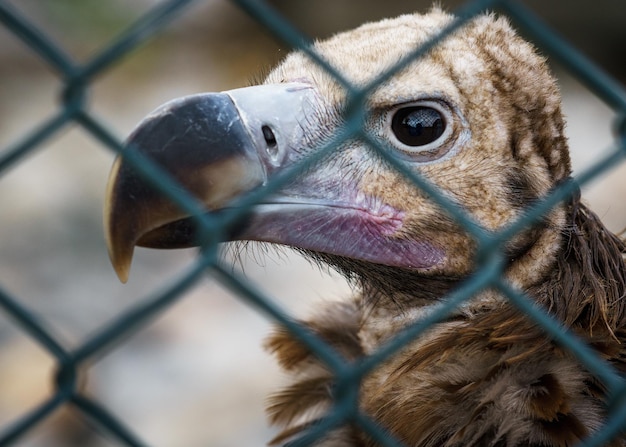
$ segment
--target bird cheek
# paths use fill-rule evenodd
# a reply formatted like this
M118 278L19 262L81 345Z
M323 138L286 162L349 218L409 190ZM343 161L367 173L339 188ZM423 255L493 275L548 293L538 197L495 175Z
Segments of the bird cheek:
M453 277L467 276L475 270L475 258L477 247L475 240L469 235L457 226L447 221L442 221L436 218L428 222L420 221L415 224L419 226L420 230L414 232L412 237L427 241L441 253L441 258L439 263L428 271L432 274L444 274Z

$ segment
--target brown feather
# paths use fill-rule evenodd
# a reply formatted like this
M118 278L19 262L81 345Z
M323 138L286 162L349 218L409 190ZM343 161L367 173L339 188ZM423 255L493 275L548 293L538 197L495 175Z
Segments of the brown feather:
M272 424L283 425L288 425L292 423L297 416L314 408L320 407L322 410L326 411L332 402L332 396L330 387L333 379L331 374L317 376L311 379L304 379L293 384L272 395L267 410L268 415Z

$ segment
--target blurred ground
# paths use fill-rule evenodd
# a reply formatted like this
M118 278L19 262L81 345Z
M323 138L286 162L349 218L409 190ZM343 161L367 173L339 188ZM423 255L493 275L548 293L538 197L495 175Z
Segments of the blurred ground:
M89 367L87 390L129 425L150 445L161 447L226 447L263 445L270 437L263 414L263 399L281 380L271 358L261 350L261 340L270 329L270 322L208 276L154 322ZM170 283L194 260L194 250L167 252L138 251L129 284L120 286L109 264L103 236L101 211L107 177L114 155L80 128L74 125L50 139L17 164L0 174L0 289L27 305L71 348L131 307ZM191 7L165 31L98 78L90 90L90 109L122 139L146 113L173 97L201 91L217 91L242 86L284 56L289 50L227 1L208 0ZM62 82L41 60L5 29L0 27L0 155L55 113ZM99 2L95 0L17 0L5 2L20 10L78 61L85 61L156 2L152 0ZM50 357L10 320L0 312L0 428L14 420L49 395L54 364ZM319 300L345 296L348 287L340 278L317 269L289 251L263 256L257 251L241 260L248 280L295 315L302 315ZM596 1L593 8L578 8L573 0L559 10L557 0L546 7L538 2L529 2L551 23L618 78L626 79L623 63L626 45L623 11L612 10L618 2ZM369 20L420 9L425 2L387 1L283 1L272 2L310 36L322 37ZM576 172L588 167L611 145L613 113L586 89L564 74L560 74ZM60 412L16 444L25 447L118 446L70 412ZM621 230L626 224L624 165L585 187L585 196L612 230ZM446 7L461 2L442 2Z

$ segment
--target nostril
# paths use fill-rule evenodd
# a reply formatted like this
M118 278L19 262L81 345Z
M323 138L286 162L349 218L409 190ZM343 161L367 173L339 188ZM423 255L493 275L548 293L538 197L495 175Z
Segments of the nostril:
M268 146L274 146L277 144L275 136L273 132L269 126L265 125L263 126L262 127L262 131L265 139Z
M272 158L276 158L278 154L278 147L275 135L270 127L265 125L261 129L265 140L267 145L267 152Z

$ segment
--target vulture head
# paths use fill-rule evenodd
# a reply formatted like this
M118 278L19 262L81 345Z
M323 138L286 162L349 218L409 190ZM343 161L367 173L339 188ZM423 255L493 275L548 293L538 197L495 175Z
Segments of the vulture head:
M351 90L300 50L288 55L260 85L217 93L204 93L170 101L146 117L128 139L128 149L148 157L197 198L210 215L235 210L241 197L261 190L278 176L282 184L260 198L224 239L260 241L291 246L347 275L355 283L355 296L341 303L325 304L318 314L303 323L352 361L372 353L401 330L419 319L480 268L480 247L475 237L431 196L407 177L416 174L448 202L456 204L486 234L498 234L570 177L571 169L558 88L542 57L502 19L488 14L475 18L374 87L371 83L454 22L454 17L435 8L427 14L406 15L369 24L316 43L311 48L355 88ZM601 428L608 412L602 384L496 290L483 290L361 380L358 408L408 446L499 445L570 446ZM593 346L601 356L623 372L625 353L621 343L625 320L623 297L626 291L622 241L606 230L576 196L553 207L541 218L497 246L503 277ZM110 178L105 216L110 256L121 281L127 280L134 247L176 248L203 244L194 219L151 186L122 155L115 163ZM282 443L306 430L333 407L333 373L285 331L278 330L267 343L294 381L273 398L269 410L271 421L286 428L274 441ZM326 446L378 446L350 421L314 444Z

